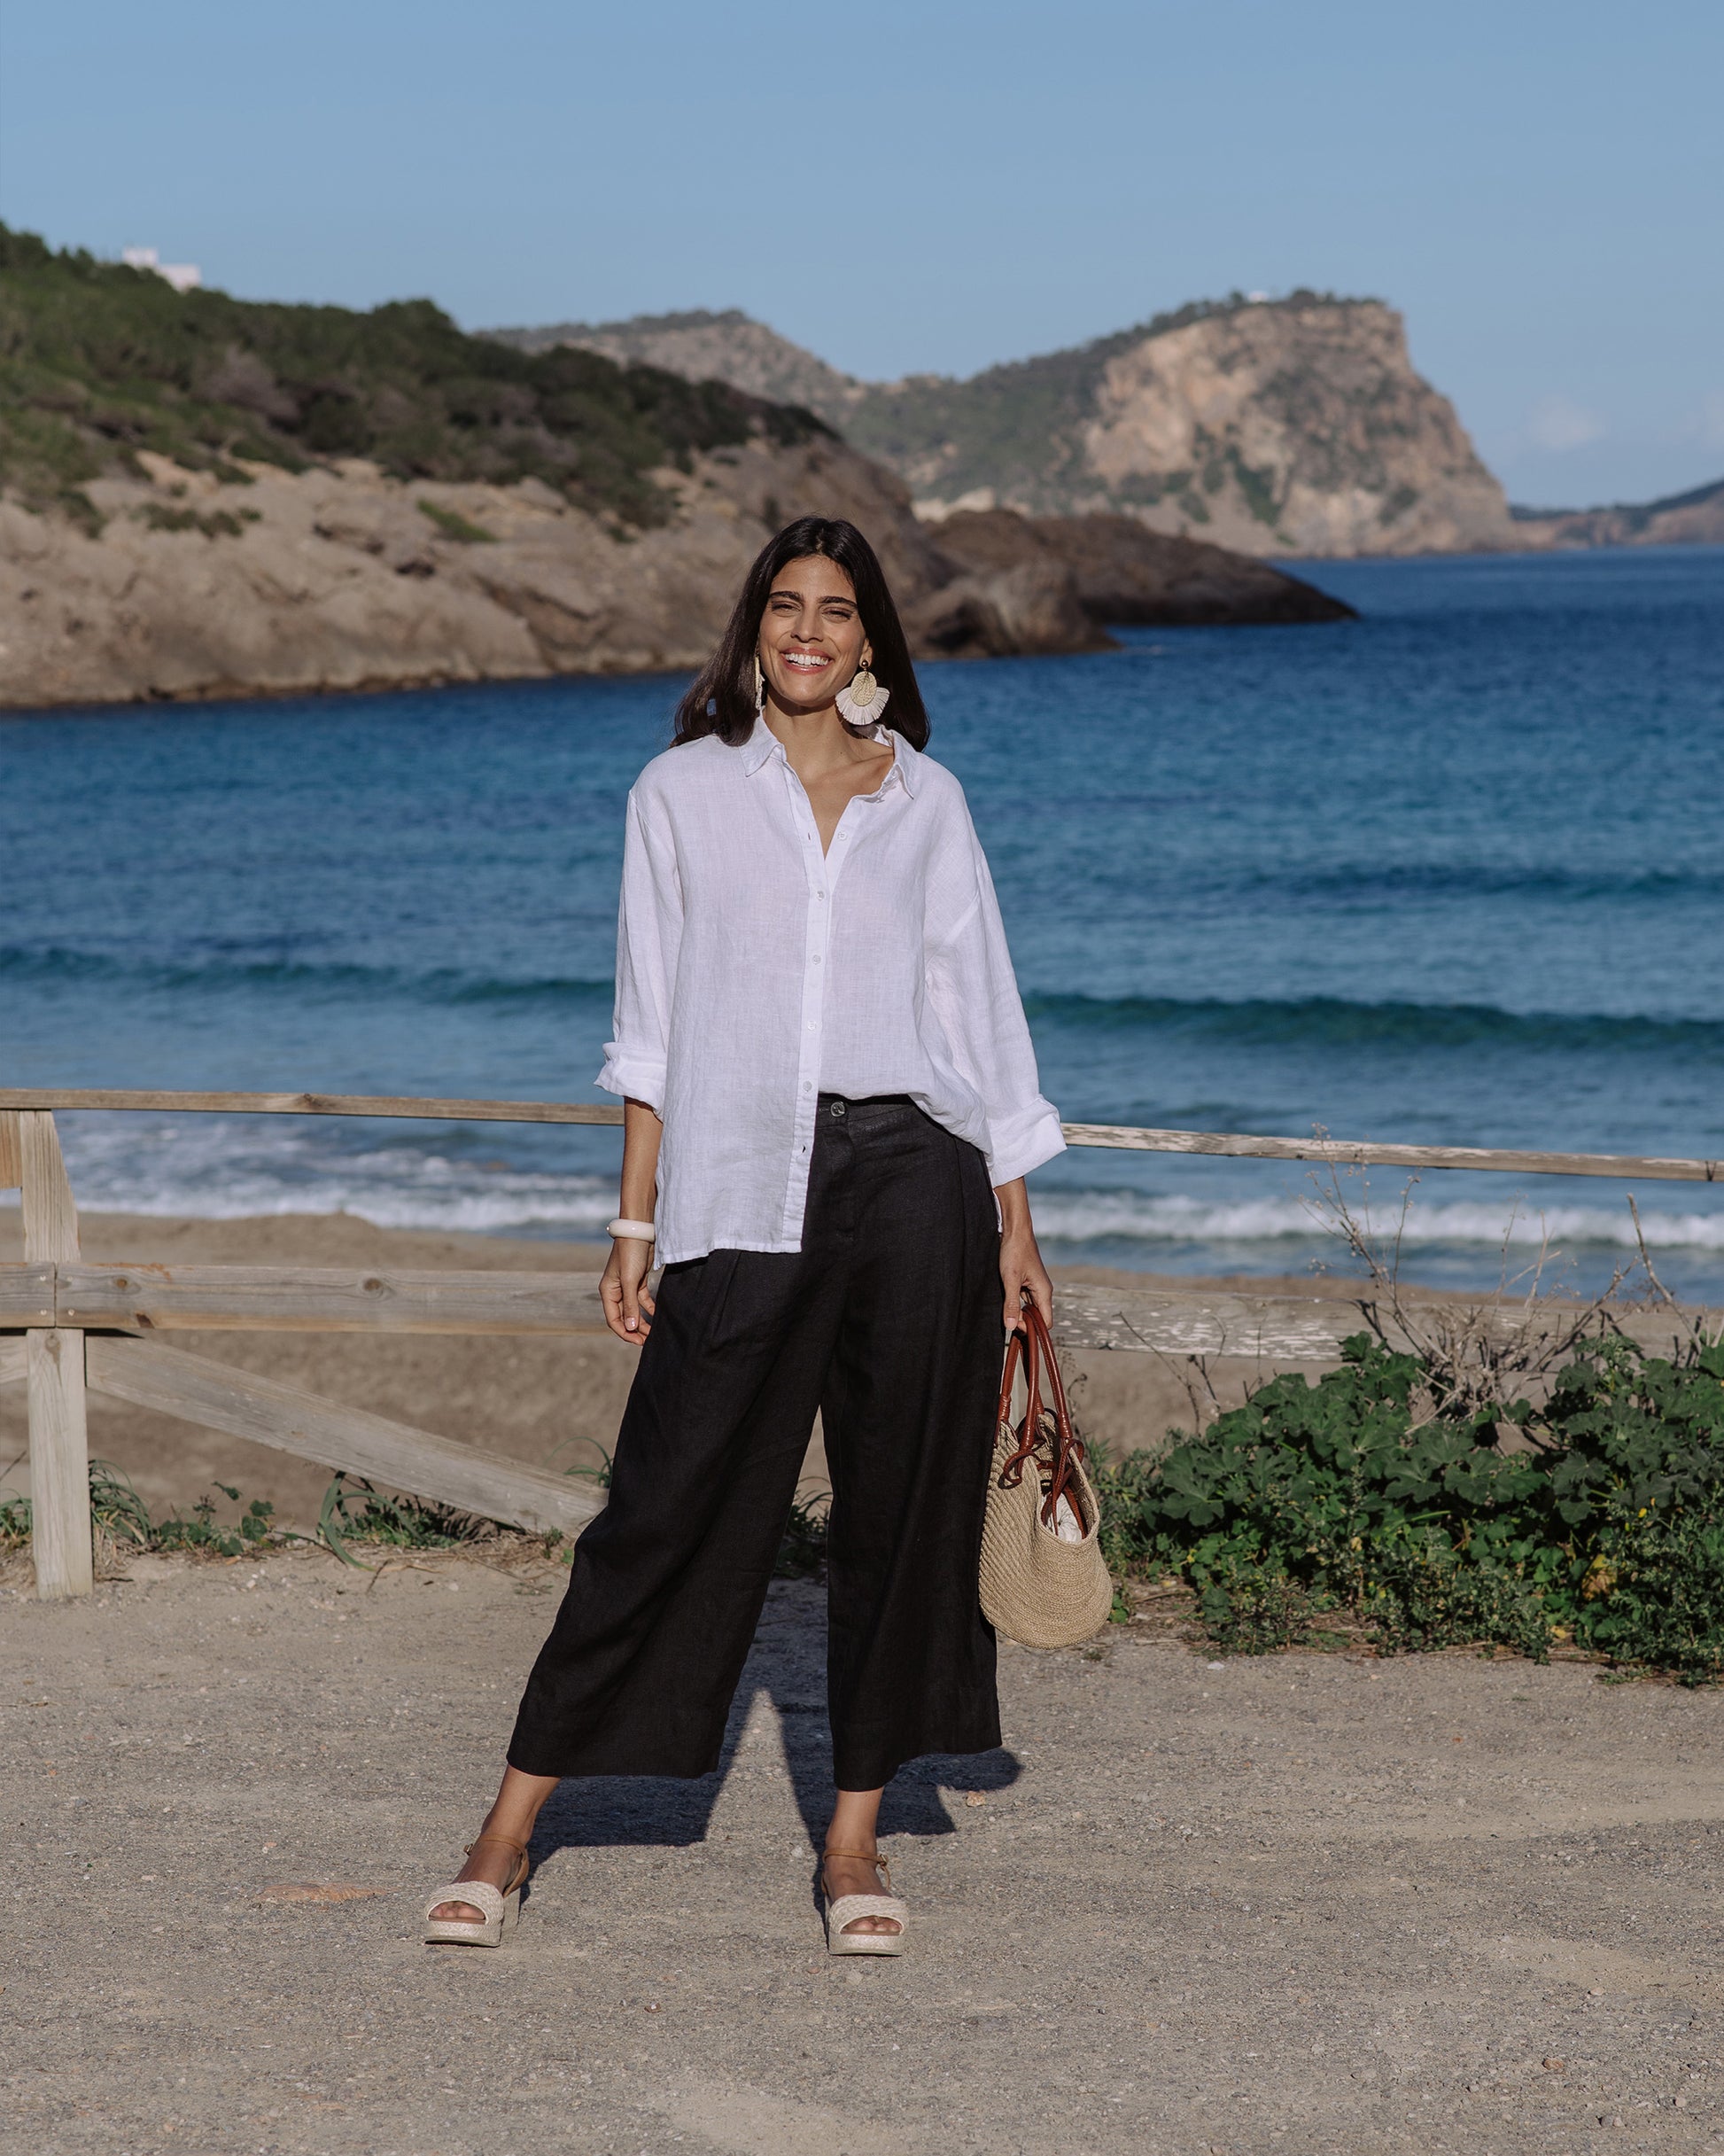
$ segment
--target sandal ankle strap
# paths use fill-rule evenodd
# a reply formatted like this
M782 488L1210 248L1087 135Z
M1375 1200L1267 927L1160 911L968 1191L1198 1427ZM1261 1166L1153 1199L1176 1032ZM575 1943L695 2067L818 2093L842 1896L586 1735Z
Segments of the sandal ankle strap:
M487 1841L498 1843L513 1850L518 1855L525 1855L528 1844L493 1833L481 1833L473 1841L464 1846L463 1854L470 1855L478 1847Z
M889 1887L890 1884L890 1862L885 1856L877 1851L873 1853L827 1847L822 1852L822 1864L835 1857L856 1860L870 1864L884 1872Z

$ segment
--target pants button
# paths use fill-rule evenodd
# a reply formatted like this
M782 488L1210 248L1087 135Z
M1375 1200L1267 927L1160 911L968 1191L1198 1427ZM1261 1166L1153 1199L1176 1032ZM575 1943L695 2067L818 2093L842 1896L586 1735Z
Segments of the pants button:
M841 1119L846 1115L846 1103L841 1100L832 1101L829 1111L832 1117Z

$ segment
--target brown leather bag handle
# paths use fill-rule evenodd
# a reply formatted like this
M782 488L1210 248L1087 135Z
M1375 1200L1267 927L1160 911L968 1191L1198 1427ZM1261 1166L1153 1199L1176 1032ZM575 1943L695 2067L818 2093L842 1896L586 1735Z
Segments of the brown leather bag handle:
M1048 1328L1037 1305L1027 1300L1024 1306L1025 1336L1038 1350L1049 1375L1054 1425L1054 1455L1052 1477L1043 1504L1041 1515L1044 1524L1052 1525L1060 1497L1066 1495L1073 1480L1075 1466L1085 1459L1085 1449L1075 1433L1059 1362Z
M1011 1398L1020 1353L1025 1367L1027 1397L1026 1412L1017 1429L1017 1449L1002 1463L998 1478L1000 1488L1016 1487L1038 1445L1045 1441L1041 1389L1042 1369L1046 1368L1052 1397L1052 1481L1040 1511L1044 1524L1052 1524L1060 1498L1066 1494L1072 1479L1074 1464L1084 1459L1084 1448L1073 1429L1061 1373L1048 1330L1038 1308L1025 1296L1022 1327L1009 1336L997 1426L1010 1428Z

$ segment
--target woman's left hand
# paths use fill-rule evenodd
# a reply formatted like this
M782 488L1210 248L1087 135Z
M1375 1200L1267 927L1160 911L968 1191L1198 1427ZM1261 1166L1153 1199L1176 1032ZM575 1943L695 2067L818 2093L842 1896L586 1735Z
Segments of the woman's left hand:
M1003 1325L1007 1333L1021 1328L1023 1296L1027 1292L1050 1327L1052 1320L1052 1284L1040 1254L1034 1230L1025 1184L1021 1179L996 1187L1002 1217L1000 1270L1004 1296Z

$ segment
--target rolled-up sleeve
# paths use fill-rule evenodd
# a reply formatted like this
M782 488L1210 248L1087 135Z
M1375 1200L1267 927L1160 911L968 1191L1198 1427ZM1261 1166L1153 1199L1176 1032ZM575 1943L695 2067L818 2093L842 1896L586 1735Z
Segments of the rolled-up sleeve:
M682 896L673 836L661 806L635 790L629 798L618 922L613 1039L607 1042L597 1086L612 1093L644 1101L662 1116L664 1109L671 1013L682 926Z
M990 1180L997 1187L1025 1175L1066 1148L1057 1111L1040 1094L1036 1058L986 858L965 814L970 857L969 899L943 933L930 922L927 950L928 988L959 1070L983 1105Z

